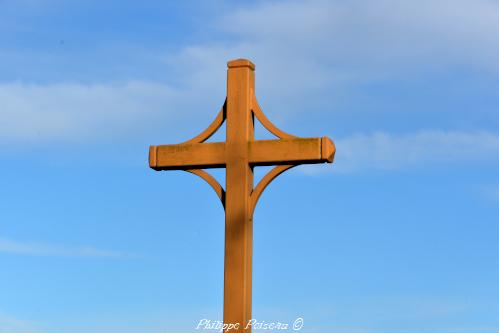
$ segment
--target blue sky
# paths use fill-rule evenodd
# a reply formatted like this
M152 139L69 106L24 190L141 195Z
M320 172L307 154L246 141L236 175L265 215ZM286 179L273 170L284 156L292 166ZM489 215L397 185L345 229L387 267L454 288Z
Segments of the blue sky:
M223 211L211 189L195 176L180 172L154 172L147 167L148 145L186 141L208 126L225 98L226 61L244 56L256 64L256 94L266 115L283 130L304 137L329 135L336 143L337 153L334 165L302 166L283 174L265 191L255 212L253 313L257 320L289 322L302 316L306 333L499 333L499 109L499 2L490 0L374 1L122 1L0 0L0 333L193 333L200 318L221 319L223 294Z

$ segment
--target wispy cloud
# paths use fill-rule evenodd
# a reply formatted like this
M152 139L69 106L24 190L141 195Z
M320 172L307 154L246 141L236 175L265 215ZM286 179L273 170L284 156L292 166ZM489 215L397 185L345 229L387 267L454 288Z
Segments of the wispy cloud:
M24 320L5 314L0 311L0 333L40 333L43 331L38 327L34 323L30 321Z
M497 203L499 204L499 184L495 184L497 185L489 185L481 187L480 191L484 197L485 197L492 202Z
M21 242L3 238L0 238L0 252L14 254L41 256L77 257L90 257L113 258L129 258L134 256L128 253L101 249L91 246L73 247L39 243L29 242Z
M295 1L261 2L226 12L215 18L211 25L218 34L208 42L188 45L176 53L167 55L168 64L188 71L184 75L199 79L204 74L213 74L221 60L244 56L253 59L260 69L259 76L269 77L258 87L281 100L298 96L304 98L320 89L330 89L338 85L363 82L393 77L401 78L454 68L485 71L499 75L499 42L496 37L499 33L499 3L488 0L459 0L450 2L446 0L400 1L393 0L369 1L365 0L347 1ZM287 83L276 85L276 80Z
M335 158L335 171L351 172L362 170L394 170L420 166L451 163L465 164L499 162L499 134L484 131L473 132L428 130L408 134L398 135L382 132L370 134L358 134L336 140L337 152ZM321 172L321 168L311 166L304 169L309 172Z
M60 140L70 142L94 140L106 137L121 136L125 133L133 132L134 128L160 114L164 117L168 114L164 109L173 103L172 90L164 85L148 82L129 82L121 84L69 84L65 83L44 85L38 84L6 83L0 85L0 141L15 142L41 143Z
M484 0L459 0L450 2L446 0L425 0L416 2L389 0L376 1L360 0L346 2L318 0L320 1L299 1L263 2L257 5L240 9L228 14L220 21L219 26L225 31L241 38L254 53L282 61L297 61L296 65L308 58L318 64L333 65L351 70L355 67L364 70L368 68L381 72L394 67L421 66L425 67L462 65L471 66L484 66L494 70L499 70L499 43L495 37L499 31L499 5L496 1Z

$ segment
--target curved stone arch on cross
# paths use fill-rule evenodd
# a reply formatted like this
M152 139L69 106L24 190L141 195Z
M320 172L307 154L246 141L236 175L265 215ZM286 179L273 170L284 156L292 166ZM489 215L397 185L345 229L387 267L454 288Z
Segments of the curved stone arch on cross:
M260 107L255 95L254 90L252 90L250 108L253 116L272 134L281 140L290 140L291 146L299 146L302 142L306 144L312 140L315 141L311 146L320 147L320 157L317 155L315 159L309 157L301 161L293 160L289 164L277 165L265 175L255 187L251 191L250 196L251 200L250 213L252 215L260 197L269 184L279 175L293 167L303 164L318 163L325 162L332 163L335 151L334 143L327 137L317 138L301 138L287 133L281 130L268 119ZM196 136L178 145L167 145L171 147L176 146L185 146L186 148L190 145L201 144L210 139L222 126L226 120L226 107L227 101L225 101L221 109L218 113L216 117L206 129ZM209 173L200 168L187 169L179 168L180 169L198 176L207 182L215 192L225 209L225 190L221 184ZM154 164L154 157L157 153L157 146L152 146L150 155L153 159L151 162L151 167L156 170L166 170L165 166L158 166L158 163ZM269 152L271 152L272 144L275 140L260 140L269 142Z

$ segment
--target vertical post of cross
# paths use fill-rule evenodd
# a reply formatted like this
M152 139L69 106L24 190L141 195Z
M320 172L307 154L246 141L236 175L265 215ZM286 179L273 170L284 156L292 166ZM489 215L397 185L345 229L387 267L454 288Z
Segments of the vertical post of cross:
M239 59L228 62L227 84L226 135L226 197L225 242L224 300L224 323L231 324L239 324L239 328L230 333L248 332L252 329L245 330L246 323L251 319L252 297L252 263L253 241L253 223L250 208L250 195L253 188L253 171L248 158L248 142L254 140L254 123L251 108L251 100L254 89L254 64L247 60Z

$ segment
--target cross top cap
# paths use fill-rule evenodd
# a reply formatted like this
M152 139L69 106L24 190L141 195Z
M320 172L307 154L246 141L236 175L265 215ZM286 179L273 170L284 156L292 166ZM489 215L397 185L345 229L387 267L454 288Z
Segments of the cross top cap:
M251 69L251 70L255 70L255 66L250 60L239 58L241 59L238 59L232 60L227 63L228 68L247 67Z

